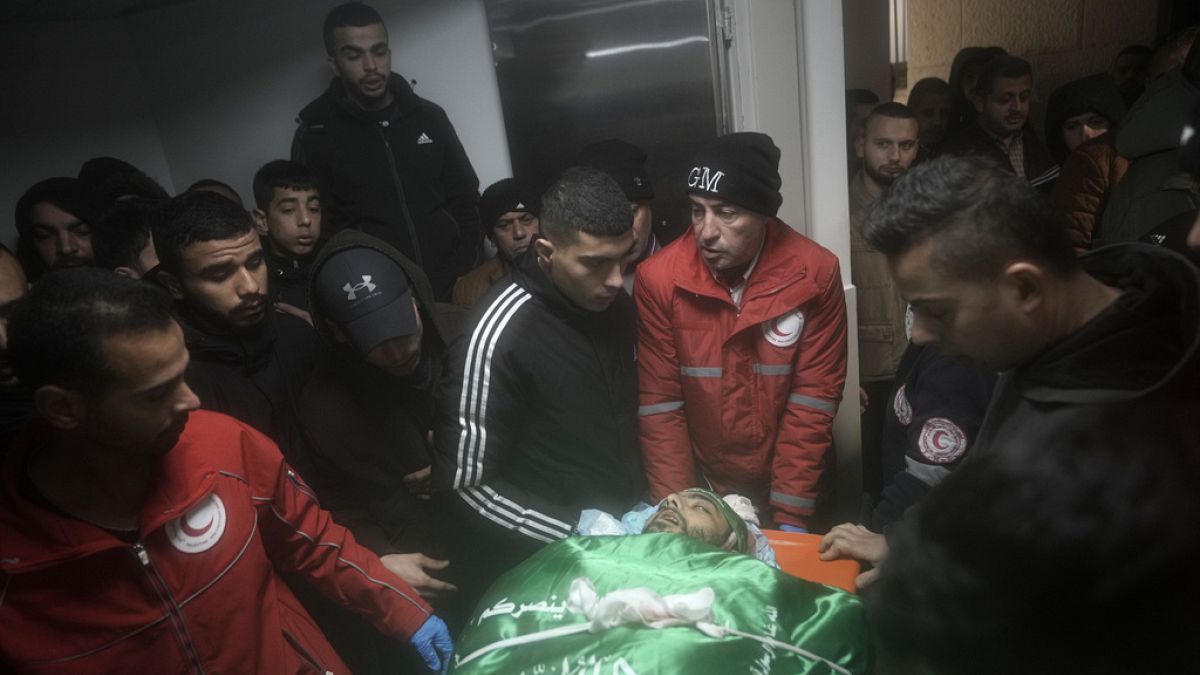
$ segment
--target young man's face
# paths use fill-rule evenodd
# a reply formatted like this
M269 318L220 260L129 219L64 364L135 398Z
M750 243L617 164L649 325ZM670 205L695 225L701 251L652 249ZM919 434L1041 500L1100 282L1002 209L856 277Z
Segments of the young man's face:
M267 311L268 272L261 243L256 232L251 228L244 234L232 239L192 243L182 251L179 277L164 271L160 277L175 298L185 301L220 327L235 333L259 325Z
M859 143L858 154L863 164L864 171L877 185L887 186L910 168L918 153L919 125L915 119L899 119L876 114L868 120L864 139Z
M30 211L31 235L33 243L40 257L49 269L59 269L89 265L94 261L89 227L75 216L48 202L40 202L32 207Z
M173 322L168 327L141 333L120 334L109 338L103 344L104 355L113 375L100 392L88 397L87 416L82 427L90 440L100 448L110 448L125 455L161 455L175 446L191 412L199 407L199 400L185 382L184 377L189 358L179 326Z
M255 209L253 213L259 233L267 236L273 253L284 257L301 258L312 252L321 232L321 208L319 194L315 189L300 190L275 187L265 213L262 209Z
M691 211L691 225L702 257L712 272L721 273L739 269L749 264L757 253L765 235L768 218L744 208L712 198L690 195Z
M540 222L537 216L529 212L521 211L512 211L504 214L497 220L493 230L493 236L498 251L503 258L510 261L515 259L527 250L536 234L540 232Z
M1029 117L1033 88L1033 80L1030 75L1017 78L998 77L994 79L991 92L984 97L974 97L975 106L980 115L980 122L988 131L996 135L1011 136L1021 131Z
M711 502L701 495L680 492L669 495L646 523L643 532L674 532L719 547L723 546L729 538L731 531L730 525Z
M1151 55L1125 54L1115 60L1112 72L1113 78L1122 94L1133 94L1139 92L1145 85L1149 72L1151 61Z
M909 106L916 116L919 127L920 140L923 145L930 146L936 146L944 139L951 108L951 98L949 93L930 93L917 100L910 100Z
M386 30L381 22L360 27L348 26L336 28L333 32L334 51L328 60L336 75L341 78L349 93L365 108L381 108L391 100L387 82L391 71L390 60L391 54Z
M415 298L412 303L412 310L415 314L417 322L417 331L411 335L392 338L381 343L370 350L365 356L365 360L372 365L392 375L401 377L411 375L420 363L423 327Z
M1106 132L1110 127L1110 122L1099 114L1089 112L1067 118L1062 124L1062 135L1065 146L1069 152L1073 151L1081 144Z
M949 356L969 360L996 371L1006 370L1022 363L1041 348L1037 337L1041 332L1020 309L1012 287L1002 279L966 280L955 278L939 270L933 263L934 241L926 239L889 260L891 275L901 296L913 307L911 342L917 345L930 344Z
M535 242L539 258L539 263L557 289L565 295L572 303L588 311L601 312L608 308L622 290L625 261L635 243L632 230L623 234L611 237L594 236L584 232L580 232L562 237L560 242L542 238Z

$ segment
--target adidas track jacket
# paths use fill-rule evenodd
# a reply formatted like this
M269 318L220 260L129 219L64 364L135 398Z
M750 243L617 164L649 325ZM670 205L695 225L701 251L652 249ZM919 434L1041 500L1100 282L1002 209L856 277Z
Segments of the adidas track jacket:
M568 537L584 508L598 508L622 514L642 496L643 480L638 450L634 312L631 299L623 292L605 312L586 312L569 303L541 272L532 254L519 260L511 283L500 282L476 305L470 328L451 343L437 398L435 481L440 489L452 491L464 516L500 535L506 530L542 543Z

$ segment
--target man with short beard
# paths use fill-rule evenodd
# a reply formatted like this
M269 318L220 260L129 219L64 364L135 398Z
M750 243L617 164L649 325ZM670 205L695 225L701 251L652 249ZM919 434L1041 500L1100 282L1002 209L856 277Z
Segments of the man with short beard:
M876 107L866 120L864 135L855 147L862 167L851 181L849 188L850 206L852 279L858 294L857 312L860 371L860 385L867 401L867 408L862 420L865 467L879 467L878 455L887 400L902 356L907 345L905 326L906 305L892 283L885 257L868 244L862 233L862 224L866 213L894 181L911 167L919 151L919 122L909 107L889 101ZM868 492L875 493L882 487L882 477L868 472L866 479Z
M268 272L262 243L249 214L231 201L213 193L203 191L178 195L166 205L161 223L153 235L161 266L158 280L177 301L186 342L192 357L186 378L205 408L230 414L266 434L279 445L289 463L304 475L310 472L295 411L301 389L310 372L319 343L316 333L300 319L274 311L268 297Z
M390 243L427 273L438 298L447 298L456 279L471 270L477 262L482 236L477 208L479 181L444 109L418 96L405 78L392 71L387 28L376 10L360 2L349 2L333 8L325 19L323 36L329 64L335 76L328 89L299 113L300 125L293 140L292 158L310 167L320 180L328 234L354 227Z
M978 115L973 123L959 130L946 141L943 153L957 156L976 155L993 158L1035 187L1048 191L1058 174L1057 167L1029 121L1033 95L1034 79L1031 65L1023 59L1013 56L998 56L985 64L970 97Z
M76 179L68 177L55 177L43 180L30 187L18 201L14 216L18 233L17 256L30 280L35 281L47 271L94 264L89 219L92 214L84 188Z
M779 149L766 134L743 132L720 137L701 147L687 176L693 236L679 238L638 267L634 293L639 319L637 344L639 433L652 500L686 489L707 485L720 492L745 495L763 514L763 521L787 530L805 530L822 522L822 500L832 448L832 426L845 384L847 320L843 287L837 256L793 230L776 216L782 203Z

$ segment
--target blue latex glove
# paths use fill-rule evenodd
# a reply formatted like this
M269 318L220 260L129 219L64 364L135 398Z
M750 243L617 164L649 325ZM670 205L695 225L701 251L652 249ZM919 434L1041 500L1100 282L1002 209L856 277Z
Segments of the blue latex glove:
M410 641L430 669L435 672L444 673L449 666L454 647L447 625L437 615L430 615L426 621L414 634Z
M804 528L788 524L780 524L778 527L781 531L793 533L797 533L808 534L808 530Z

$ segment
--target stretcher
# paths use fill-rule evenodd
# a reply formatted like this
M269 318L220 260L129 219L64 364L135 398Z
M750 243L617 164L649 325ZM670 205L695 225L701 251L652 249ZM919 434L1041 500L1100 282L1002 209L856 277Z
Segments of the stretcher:
M852 593L856 593L856 577L862 572L858 561L848 560L823 561L819 557L818 551L821 539L820 535L785 532L778 530L765 529L763 532L774 551L777 562L781 570L799 578L843 589Z

